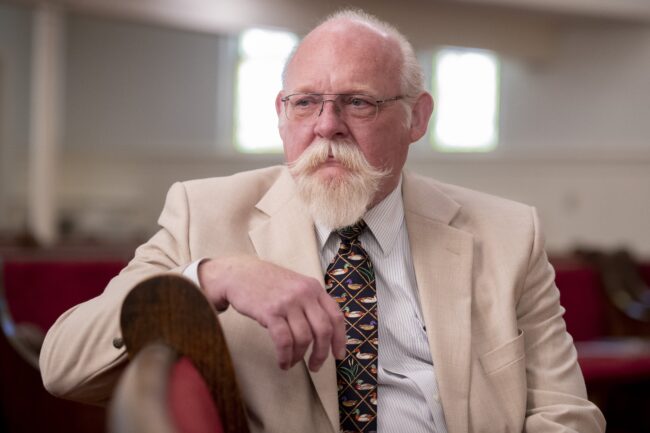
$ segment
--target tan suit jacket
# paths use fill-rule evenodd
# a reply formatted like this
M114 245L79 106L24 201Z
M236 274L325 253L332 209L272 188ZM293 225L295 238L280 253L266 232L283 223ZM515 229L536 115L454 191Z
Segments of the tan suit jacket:
M403 184L405 216L424 319L449 433L478 432L603 432L605 423L598 409L586 399L586 393L571 337L566 332L553 272L546 258L536 214L531 207L405 173ZM44 383L52 393L71 399L93 402L105 402L126 360L123 349L114 348L111 341L119 335L118 314L125 295L140 279L165 271L181 272L193 260L248 253L323 281L313 223L296 196L293 181L284 167L273 167L227 177L178 183L171 187L159 222L161 229L149 242L138 248L133 261L110 283L102 295L66 312L49 331L40 357ZM247 407L252 432L338 432L338 410L334 360L330 357L318 373L309 372L304 362L285 372L278 368L269 334L260 325L230 308L220 316Z

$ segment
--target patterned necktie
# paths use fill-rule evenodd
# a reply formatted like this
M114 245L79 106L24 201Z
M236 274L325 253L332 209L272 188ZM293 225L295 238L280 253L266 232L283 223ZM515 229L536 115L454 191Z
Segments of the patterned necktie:
M346 357L337 362L337 377L341 431L345 433L350 432L376 432L377 428L376 418L377 404L377 354L378 344L376 287L373 266L366 252L362 247L358 237L367 228L366 223L362 220L354 225L338 230L341 242L338 252L329 266L325 276L326 287L329 293L338 303L345 316L347 333Z

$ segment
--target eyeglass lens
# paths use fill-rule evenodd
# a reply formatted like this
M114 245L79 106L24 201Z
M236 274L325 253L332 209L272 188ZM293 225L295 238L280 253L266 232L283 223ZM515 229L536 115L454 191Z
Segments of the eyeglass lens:
M325 108L324 106L326 102L332 102L340 115L348 119L370 119L376 117L378 106L376 100L367 95L357 94L326 95L314 94L295 94L288 96L285 100L285 110L288 118L295 120L301 120L319 116Z

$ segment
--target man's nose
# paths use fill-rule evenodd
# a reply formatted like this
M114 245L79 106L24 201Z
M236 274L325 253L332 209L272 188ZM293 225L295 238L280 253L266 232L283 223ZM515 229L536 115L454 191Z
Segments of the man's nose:
M330 139L335 138L339 138L347 136L349 132L347 125L343 119L337 101L332 99L327 99L322 102L321 109L318 114L315 125L314 130L317 135L321 137Z

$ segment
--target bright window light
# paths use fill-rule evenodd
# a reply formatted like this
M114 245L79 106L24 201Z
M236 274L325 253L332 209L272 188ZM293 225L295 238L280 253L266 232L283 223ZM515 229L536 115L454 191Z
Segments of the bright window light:
M240 58L237 74L235 113L235 128L236 146L239 151L246 153L267 153L278 152L282 151L282 145L277 129L277 117L274 104L275 98L282 85L281 80L282 69L286 60L298 41L297 35L288 32L251 29L241 33L239 40L239 54Z
M433 88L436 102L432 140L435 148L442 151L462 152L491 151L496 145L498 137L498 89L499 69L497 57L492 53L481 50L450 48L441 50L434 58Z

